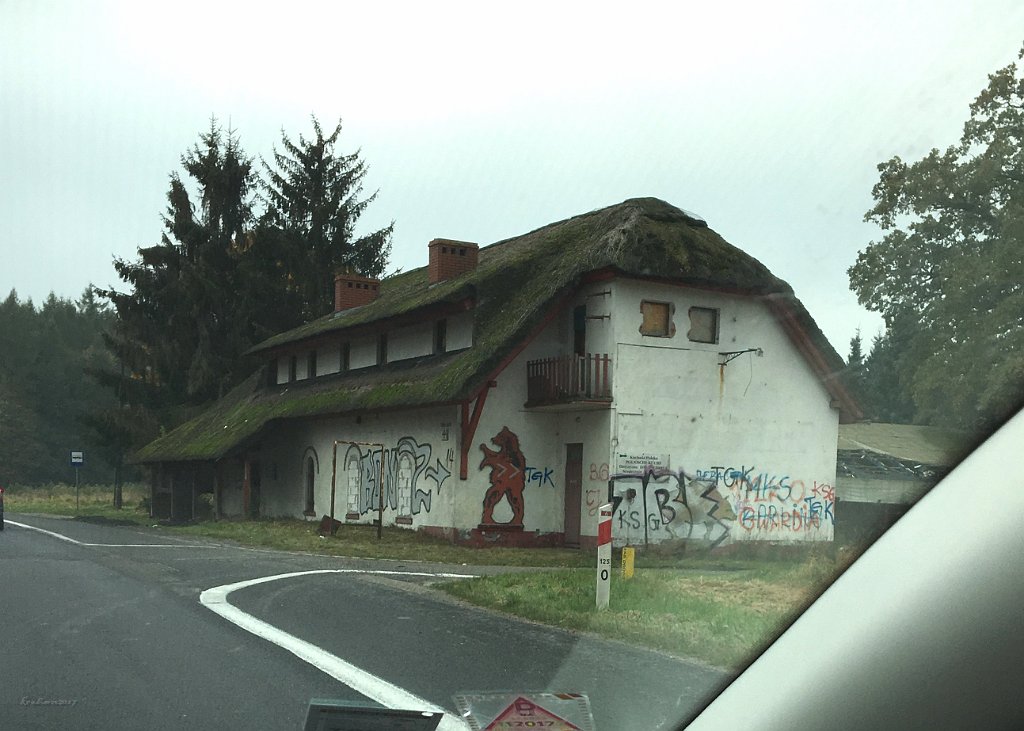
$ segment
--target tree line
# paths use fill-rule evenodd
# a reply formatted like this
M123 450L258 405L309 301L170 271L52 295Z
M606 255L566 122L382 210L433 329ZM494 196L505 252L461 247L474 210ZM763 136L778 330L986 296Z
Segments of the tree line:
M0 304L0 474L0 486L74 480L69 453L73 450L86 452L85 481L95 474L105 481L111 480L119 455L90 427L91 419L117 405L115 395L88 374L93 370L109 370L115 366L102 338L112 327L115 317L90 286L76 302L51 294L39 308L30 300L21 301L13 289Z
M0 379L0 436L11 436L0 443L0 481L36 483L67 475L43 457L75 424L105 449L110 477L120 484L124 460L137 448L189 418L245 379L258 366L245 352L265 338L331 312L333 305L333 277L341 269L380 277L388 261L393 225L357 236L356 223L377 194L362 195L367 168L358 151L344 154L338 145L342 122L325 131L313 116L311 135L293 139L282 131L281 145L259 161L245 153L236 130L225 129L214 119L180 160L181 171L171 172L160 242L137 249L137 258L113 261L123 286L88 290L79 307L52 296L40 311L10 295L2 315L36 323L32 333L0 323L4 356ZM49 388L41 373L69 364L76 352L79 390ZM77 317L89 323L77 334L51 325L51 321ZM27 353L36 365L27 367L7 353ZM59 366L48 360L55 349L68 357ZM89 348L78 347L85 332L91 333ZM82 418L66 420L72 411Z

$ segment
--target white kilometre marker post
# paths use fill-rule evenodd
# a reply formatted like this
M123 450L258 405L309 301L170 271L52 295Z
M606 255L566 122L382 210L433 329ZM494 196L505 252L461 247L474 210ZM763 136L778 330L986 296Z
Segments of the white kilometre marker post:
M598 609L606 609L609 605L611 565L611 538L612 516L613 509L611 503L600 506L599 513L597 550L597 576L596 603Z

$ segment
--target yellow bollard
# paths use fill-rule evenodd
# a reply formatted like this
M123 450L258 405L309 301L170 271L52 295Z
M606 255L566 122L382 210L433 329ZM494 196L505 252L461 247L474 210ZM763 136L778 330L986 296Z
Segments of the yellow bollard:
M634 576L634 560L635 548L627 546L622 549L621 577L628 580Z

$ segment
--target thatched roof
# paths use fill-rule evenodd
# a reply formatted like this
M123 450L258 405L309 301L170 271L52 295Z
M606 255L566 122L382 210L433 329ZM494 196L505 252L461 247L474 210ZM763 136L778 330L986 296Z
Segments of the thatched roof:
M202 415L143 448L135 457L140 462L207 460L220 458L275 419L388 408L403 408L464 401L475 396L550 309L576 288L588 273L604 270L627 276L645 277L763 297L850 418L857 416L857 408L835 376L845 365L788 286L754 258L730 244L701 221L660 200L645 197L577 216L480 249L477 269L449 281L429 286L427 266L383 280L376 300L364 306L332 314L266 340L251 351L257 353L285 352L302 344L387 328L426 311L473 299L474 345L466 350L291 384L287 389L261 388L255 375Z

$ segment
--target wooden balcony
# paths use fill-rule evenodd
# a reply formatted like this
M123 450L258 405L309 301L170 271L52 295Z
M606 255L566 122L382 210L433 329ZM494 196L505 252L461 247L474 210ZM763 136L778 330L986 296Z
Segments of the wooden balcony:
M608 408L612 400L611 359L607 354L588 354L552 357L527 362L527 385L528 399L525 407L559 406Z

